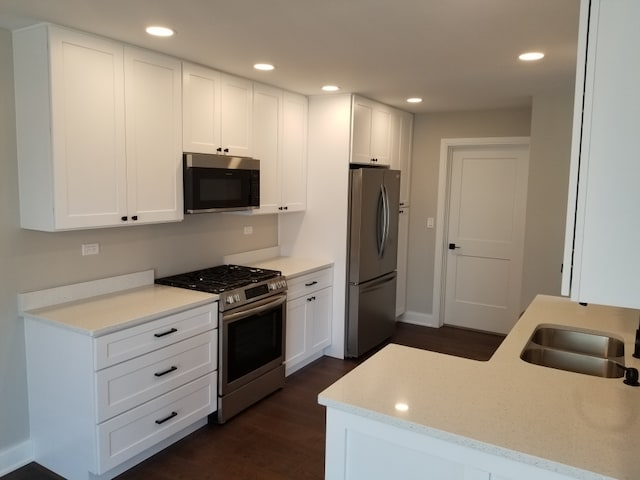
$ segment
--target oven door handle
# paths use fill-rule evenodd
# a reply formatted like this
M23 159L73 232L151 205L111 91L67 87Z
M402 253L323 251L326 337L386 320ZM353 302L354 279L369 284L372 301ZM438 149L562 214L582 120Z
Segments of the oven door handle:
M230 322L244 318L267 311L282 304L286 302L286 294L282 294L284 295L279 295L273 300L270 298L262 301L256 306L247 310L243 310L238 312L228 314L223 312L223 321Z

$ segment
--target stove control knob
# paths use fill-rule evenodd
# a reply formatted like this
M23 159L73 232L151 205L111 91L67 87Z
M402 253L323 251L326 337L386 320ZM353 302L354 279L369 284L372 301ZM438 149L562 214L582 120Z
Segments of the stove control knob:
M240 296L237 292L234 296L234 298L236 302L240 302L241 298L240 300Z
M234 298L232 296L228 296L227 298L226 296L226 303L229 304L233 304L234 302Z

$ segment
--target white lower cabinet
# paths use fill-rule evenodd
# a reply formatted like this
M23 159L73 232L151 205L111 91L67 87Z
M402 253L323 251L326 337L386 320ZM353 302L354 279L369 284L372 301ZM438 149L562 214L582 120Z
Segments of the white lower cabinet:
M423 480L427 479L450 480L564 480L579 478L593 478L585 476L570 476L523 463L487 452L491 446L482 451L421 433L419 429L403 428L356 415L332 408L327 408L327 421L325 475L326 480L386 480L392 478L407 480Z
M70 480L80 479L111 478L127 469L206 423L207 417L217 409L217 303L215 302L97 337L25 316L31 437L35 461Z
M333 275L332 268L326 268L319 271L288 279L288 293L286 325L286 346L285 367L287 376L321 356L324 348L331 344L331 322L332 300L333 295L332 280Z

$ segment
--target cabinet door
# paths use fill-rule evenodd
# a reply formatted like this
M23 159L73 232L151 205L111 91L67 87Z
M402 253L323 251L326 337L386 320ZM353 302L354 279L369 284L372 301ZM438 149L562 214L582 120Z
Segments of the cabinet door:
M401 206L410 206L410 192L411 170L413 123L413 114L402 112L399 117L400 125L399 131L400 135L399 144L399 168L401 172L400 201Z
M182 117L181 64L177 59L140 49L127 47L125 51L125 86L128 204L129 220L144 223L174 221L183 219L181 124Z
M221 147L220 130L220 100L221 92L219 72L193 64L183 63L183 148L184 152L218 154L217 149Z
M367 99L355 96L353 100L352 148L351 163L382 165L389 165L391 161L391 153L392 111L389 107Z
M406 312L406 288L407 278L408 240L409 218L409 207L401 207L399 216L398 239L397 266L396 304L396 318Z
M281 164L282 205L285 211L298 211L305 210L306 206L307 180L307 140L308 100L304 96L285 92L283 98L283 114L282 135Z
M293 365L304 358L307 353L306 347L307 329L306 319L307 297L301 297L287 302L286 333L286 345L285 364L288 366Z
M251 81L229 75L221 74L221 127L220 136L223 153L227 154L252 157L252 116L253 94L253 85Z
M123 47L115 42L50 26L50 46L53 170L55 229L87 228L119 224L121 216L126 215L126 165L124 137L124 113ZM51 209L50 200L27 201L24 197L20 200L41 209L44 204ZM38 176L49 169L38 168L32 171L24 171L21 164L21 179L24 174Z
M640 3L634 0L602 1L593 0L591 6L584 95L584 115L582 121L582 143L580 152L578 204L577 208L571 295L574 300L640 309L640 278L637 273L640 266L640 223L637 210L639 200L640 166L636 137L639 127L640 96L634 94L640 81L640 57L636 54L640 43L640 31L637 27L637 20L640 16ZM587 28L581 28L581 34L586 35Z
M391 110L383 105L375 104L372 114L371 137L371 155L376 165L390 165L391 139L391 134L392 118Z
M253 147L254 157L260 160L260 206L259 213L277 213L281 203L281 188L279 162L282 114L282 91L273 87L258 84L254 84L253 103Z
M312 300L309 302L310 310L308 317L309 347L310 353L316 352L330 345L331 341L331 318L333 289L330 287L317 291L312 294Z
M373 158L371 150L372 121L373 117L373 105L371 101L358 97L354 97L353 102L352 112L353 117L352 122L352 140L351 163L369 164Z

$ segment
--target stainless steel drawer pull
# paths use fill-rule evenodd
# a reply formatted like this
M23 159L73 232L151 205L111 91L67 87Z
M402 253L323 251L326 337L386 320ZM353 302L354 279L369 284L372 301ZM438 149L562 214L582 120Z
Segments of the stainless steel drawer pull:
M156 333L153 335L157 338L158 338L175 333L178 331L176 328L171 328L171 329L165 332L160 333Z
M164 423L169 420L177 416L178 414L177 412L173 411L170 415L162 419L156 420L155 423L159 425Z
M318 283L317 281L313 281L309 283L305 283L305 286L312 286Z
M155 373L154 375L157 377L160 377L177 370L177 367L175 366L171 366L170 368L164 371Z

